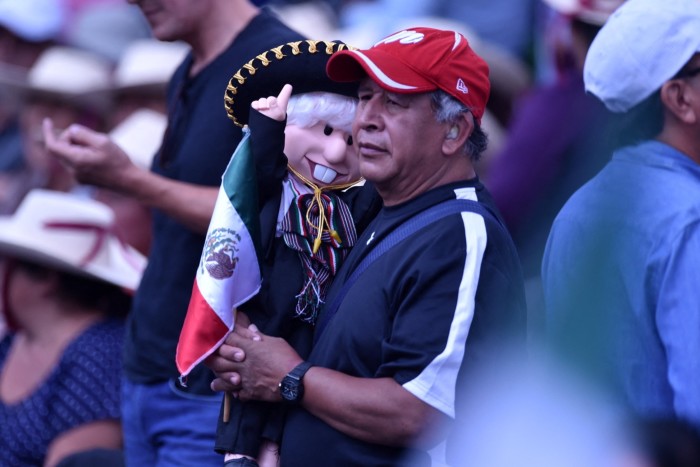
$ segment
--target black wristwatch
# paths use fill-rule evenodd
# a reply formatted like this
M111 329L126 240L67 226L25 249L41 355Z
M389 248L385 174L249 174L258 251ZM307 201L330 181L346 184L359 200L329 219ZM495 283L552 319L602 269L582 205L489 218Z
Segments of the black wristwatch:
M302 380L307 371L312 367L312 364L308 362L302 362L289 372L282 380L279 384L280 394L284 402L292 404L297 404L301 402L304 394L304 388Z

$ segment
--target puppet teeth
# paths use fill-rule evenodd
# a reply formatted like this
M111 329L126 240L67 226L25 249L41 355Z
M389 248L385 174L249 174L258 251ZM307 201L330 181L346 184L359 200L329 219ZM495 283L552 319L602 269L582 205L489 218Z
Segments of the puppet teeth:
M337 172L332 169L328 167L323 166L317 163L315 166L313 175L316 180L326 184L330 184L337 176Z

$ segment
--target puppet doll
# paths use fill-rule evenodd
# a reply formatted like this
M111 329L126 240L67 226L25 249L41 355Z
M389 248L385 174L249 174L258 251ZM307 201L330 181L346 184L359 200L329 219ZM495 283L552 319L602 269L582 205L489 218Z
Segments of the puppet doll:
M350 187L360 182L358 154L352 140L351 128L357 102L355 85L330 82L325 73L325 65L331 54L347 46L339 42L303 41L283 45L256 57L234 75L227 89L225 99L228 115L238 125L248 125L250 129L250 147L256 161L262 248L261 268L262 282L260 293L239 309L264 333L285 338L303 356L309 355L315 322L334 276L359 235L380 208L381 202L372 186ZM285 409L280 404L246 403L234 400L230 412L223 414L218 427L217 450L228 453L226 465L254 465L255 457L264 465L276 465L277 458L268 450L280 439Z

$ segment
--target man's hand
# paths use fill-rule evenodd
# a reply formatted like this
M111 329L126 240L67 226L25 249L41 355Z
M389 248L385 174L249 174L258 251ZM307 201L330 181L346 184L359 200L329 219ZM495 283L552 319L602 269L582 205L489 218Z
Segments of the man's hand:
M240 388L241 376L237 373L235 364L245 361L245 354L242 349L223 343L218 349L204 360L204 364L213 371L216 377L210 384L212 390L218 392L230 392L237 398Z
M279 446L275 443L267 439L263 441L260 449L260 453L258 457L258 463L260 467L278 467L280 464L280 459Z
M70 126L56 136L52 121L46 118L42 125L47 152L73 171L80 182L110 189L132 198L146 206L157 209L183 224L194 232L204 235L207 231L219 190L217 187L198 185L172 179L141 168L132 163L128 155L106 135L75 124Z
M239 389L240 379L240 375L233 370L230 364L232 362L241 362L245 359L245 355L242 349L228 345L225 341L216 351L204 360L204 364L208 367L215 373L217 377L211 384L212 391L231 392L236 396ZM236 310L235 315L235 330L251 339L260 339L256 325L251 324L249 317L244 313Z
M286 113L290 97L292 93L292 86L289 84L285 84L277 97L273 96L261 98L251 103L251 107L266 116L277 121L284 121L286 117Z
M95 185L121 191L129 178L129 174L141 170L133 164L126 153L105 134L94 131L80 125L74 124L56 135L51 119L45 119L43 123L43 134L47 151L51 155L57 158L65 165L74 171L77 179L82 183Z
M243 400L257 400L273 402L277 402L281 400L279 393L279 384L286 374L303 361L290 345L283 339L265 335L259 332L252 324L248 329L238 325L215 353L208 357L205 363L217 376L211 386L214 391L227 391L232 392Z

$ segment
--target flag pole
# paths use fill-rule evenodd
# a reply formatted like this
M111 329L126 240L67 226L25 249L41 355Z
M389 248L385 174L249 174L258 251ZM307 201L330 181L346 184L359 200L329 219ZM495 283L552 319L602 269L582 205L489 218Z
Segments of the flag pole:
M223 423L228 423L230 419L230 413L232 401L233 394L229 391L224 392L223 410L222 419ZM234 327L237 320L237 308L234 307L232 312Z
M231 401L232 397L232 393L228 391L224 393L224 404L222 418L223 423L228 423L230 418Z

